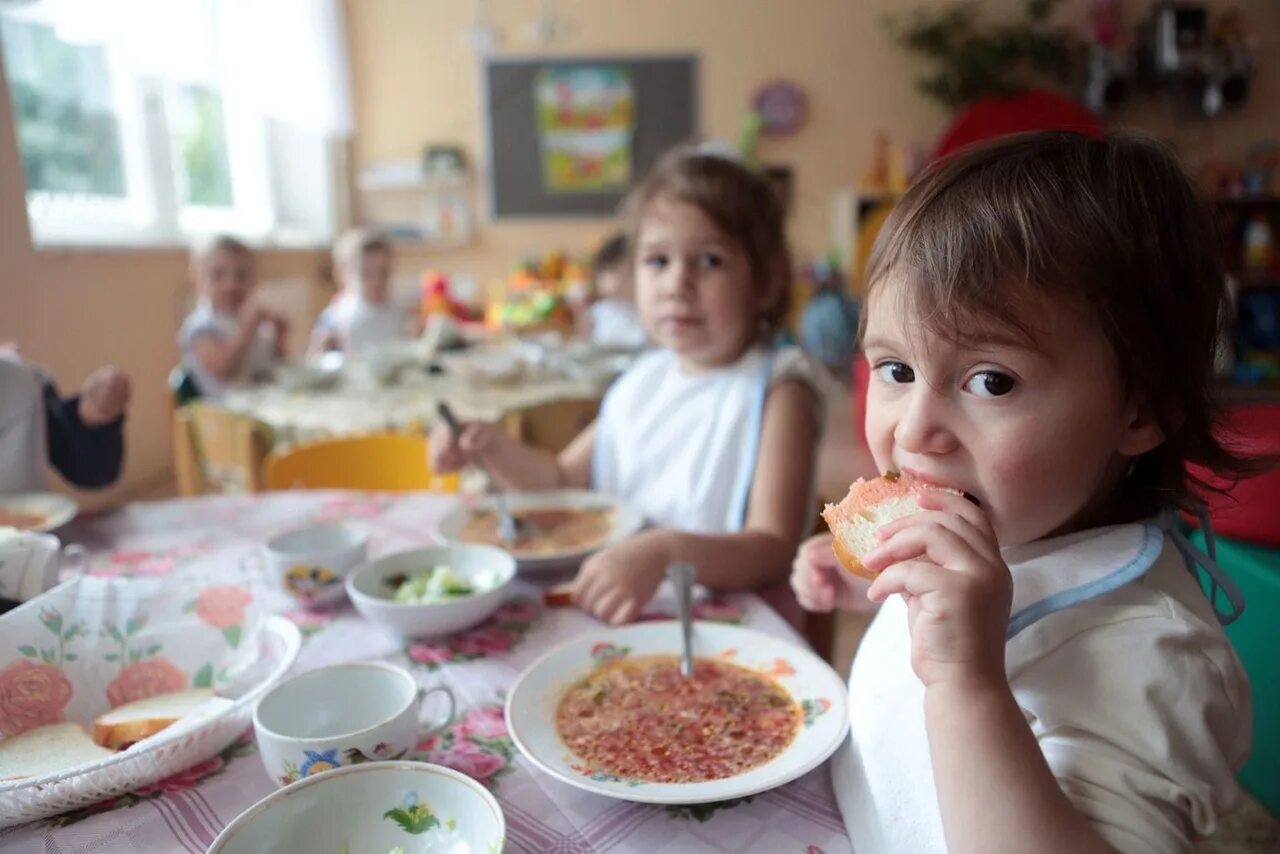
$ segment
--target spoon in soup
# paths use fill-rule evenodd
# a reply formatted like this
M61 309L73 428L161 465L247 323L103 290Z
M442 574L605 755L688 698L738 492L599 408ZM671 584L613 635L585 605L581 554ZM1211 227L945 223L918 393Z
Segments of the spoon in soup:
M666 573L675 588L682 634L682 653L680 669L683 677L691 677L694 672L694 666L692 648L692 589L696 567L689 563L677 563L669 566Z

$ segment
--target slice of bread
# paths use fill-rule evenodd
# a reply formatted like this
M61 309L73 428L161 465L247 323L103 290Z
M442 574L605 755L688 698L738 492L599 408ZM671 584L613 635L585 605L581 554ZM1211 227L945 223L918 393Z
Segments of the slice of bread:
M159 732L182 718L203 710L217 699L211 688L197 688L182 691L163 694L121 705L94 719L93 740L104 747L122 748Z
M0 741L0 781L42 777L115 755L116 751L104 748L95 743L81 725L72 721L42 726Z
M870 579L876 577L863 566L862 559L880 545L875 530L891 521L922 511L916 501L916 495L926 489L938 488L928 486L912 476L891 471L880 477L869 480L859 479L852 484L846 497L838 504L826 504L822 514L834 537L833 547L840 562L851 574Z

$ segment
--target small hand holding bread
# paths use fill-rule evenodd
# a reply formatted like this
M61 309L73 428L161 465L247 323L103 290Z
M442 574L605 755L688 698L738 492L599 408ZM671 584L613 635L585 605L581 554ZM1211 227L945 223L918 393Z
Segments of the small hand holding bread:
M874 579L876 575L864 567L862 560L881 544L875 533L879 527L891 521L922 511L915 498L921 491L933 489L960 494L956 491L928 485L910 475L891 471L880 477L869 480L860 478L852 484L846 497L838 504L826 504L822 514L834 537L833 548L842 565L851 573L862 578Z

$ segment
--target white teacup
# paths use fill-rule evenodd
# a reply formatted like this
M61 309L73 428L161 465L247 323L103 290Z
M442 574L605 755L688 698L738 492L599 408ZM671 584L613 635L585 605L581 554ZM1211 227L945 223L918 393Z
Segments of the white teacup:
M62 550L57 536L0 527L0 599L27 601L51 588L57 583L60 569L72 574L84 568L84 550L76 545Z
M343 596L345 576L356 566L364 562L367 554L368 534L359 527L345 522L314 525L282 534L268 541L260 557L265 563L265 570L272 584L308 607L332 604Z
M421 690L409 672L382 662L352 662L312 670L275 686L259 703L254 714L255 735L265 769L277 787L324 771L371 761L400 759L414 749L419 740L442 730L450 723L455 711L455 696L446 685ZM439 692L447 699L448 714L425 730L419 720L426 696Z

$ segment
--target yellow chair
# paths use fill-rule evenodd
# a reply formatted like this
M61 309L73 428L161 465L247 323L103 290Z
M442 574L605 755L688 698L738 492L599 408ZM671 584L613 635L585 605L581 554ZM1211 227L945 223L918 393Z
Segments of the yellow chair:
M265 488L269 490L300 489L341 489L396 492L415 491L457 492L459 479L456 474L441 475L430 471L427 439L421 435L404 433L383 433L316 441L271 453L264 463Z
M175 410L173 417L174 469L179 495L190 496L214 493L252 493L262 489L261 476L262 466L274 441L270 427L260 421L211 403L192 402Z
M599 412L600 401L596 399L566 399L524 409L514 413L508 420L508 431L516 438L531 446L558 453L568 446L573 439L595 420Z

